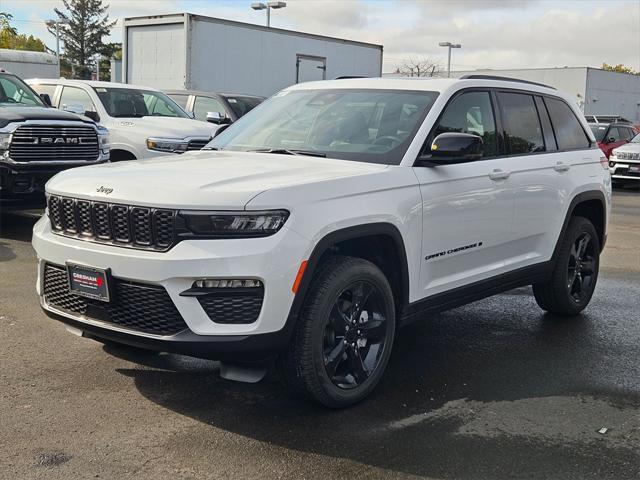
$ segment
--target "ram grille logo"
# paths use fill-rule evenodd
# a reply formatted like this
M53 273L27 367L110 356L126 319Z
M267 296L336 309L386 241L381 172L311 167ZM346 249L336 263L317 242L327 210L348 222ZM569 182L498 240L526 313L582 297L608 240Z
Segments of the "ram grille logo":
M34 143L53 145L76 145L80 144L93 143L91 138L87 138L75 137L39 137L41 138L36 138Z

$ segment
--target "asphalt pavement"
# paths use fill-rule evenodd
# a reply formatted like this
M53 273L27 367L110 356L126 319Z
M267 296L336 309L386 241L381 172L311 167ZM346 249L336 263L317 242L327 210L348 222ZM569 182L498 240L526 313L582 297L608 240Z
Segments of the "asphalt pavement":
M347 410L331 411L289 398L274 374L255 386L220 379L216 363L174 355L147 353L76 337L41 313L35 293L35 256L29 242L33 219L3 215L0 233L0 479L138 479L333 478L542 479L640 479L640 191L628 190L615 193L613 215L596 294L585 314L566 320L543 314L526 287L438 315L400 331L387 374L372 398Z

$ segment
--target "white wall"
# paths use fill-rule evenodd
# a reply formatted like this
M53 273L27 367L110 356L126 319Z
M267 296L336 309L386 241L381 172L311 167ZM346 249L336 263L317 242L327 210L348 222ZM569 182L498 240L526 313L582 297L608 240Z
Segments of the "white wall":
M0 49L0 68L12 73L22 78L58 78L58 68L55 55L42 52L38 52L22 51L6 49Z
M636 123L640 123L640 75L632 75L589 68L587 76L587 92L585 102L585 113L596 115L618 115Z

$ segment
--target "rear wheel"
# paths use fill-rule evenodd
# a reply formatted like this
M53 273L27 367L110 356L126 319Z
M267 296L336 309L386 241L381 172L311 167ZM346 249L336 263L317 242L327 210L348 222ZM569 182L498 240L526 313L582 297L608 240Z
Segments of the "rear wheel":
M363 399L371 393L380 380L387 365L392 348L395 330L395 315L392 291L384 274L372 263L359 258L335 256L326 261L313 280L288 350L280 359L284 377L292 389L323 405L334 408L346 407Z
M575 217L571 219L564 238L562 242L551 279L546 283L533 285L533 290L536 301L541 308L552 313L563 315L575 315L579 313L587 306L591 299L596 285L599 269L600 244L598 235L593 225L588 219L581 217Z

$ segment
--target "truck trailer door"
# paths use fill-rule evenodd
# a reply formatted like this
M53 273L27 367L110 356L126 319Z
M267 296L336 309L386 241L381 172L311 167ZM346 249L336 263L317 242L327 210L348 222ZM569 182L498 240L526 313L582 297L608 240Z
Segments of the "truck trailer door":
M322 80L326 79L326 57L313 56L309 55L297 54L296 63L296 83L300 83L304 82Z

